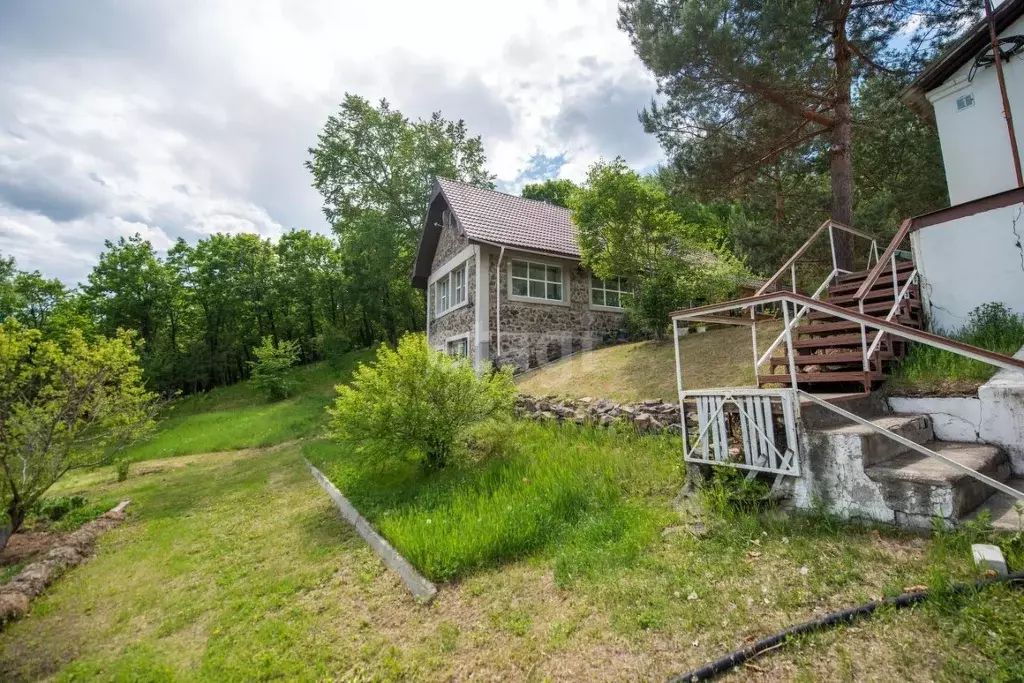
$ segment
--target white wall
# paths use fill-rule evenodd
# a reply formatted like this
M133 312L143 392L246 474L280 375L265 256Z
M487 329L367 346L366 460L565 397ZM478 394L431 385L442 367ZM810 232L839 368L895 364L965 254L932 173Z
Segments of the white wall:
M1014 234L1014 218L1017 217L1016 231L1024 239L1024 204L1010 206L923 228L914 232L911 237L915 261L921 274L922 294L932 329L951 332L964 325L969 313L976 307L989 302L999 302L1024 315L1024 256L1015 245L1018 239Z
M995 66L979 69L972 82L966 81L973 59L942 85L926 94L934 108L940 139L949 193L950 203L954 205L1014 188L1016 181ZM1024 158L1024 55L1018 54L1003 66L1019 147ZM957 111L957 99L966 94L974 94L975 105L961 111ZM1024 35L1024 16L1000 35Z

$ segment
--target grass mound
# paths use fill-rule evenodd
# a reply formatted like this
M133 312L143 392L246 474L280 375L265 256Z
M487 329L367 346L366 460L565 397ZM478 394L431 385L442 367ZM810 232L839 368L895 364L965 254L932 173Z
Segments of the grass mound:
M517 382L521 391L537 396L552 395L579 397L590 395L625 402L659 398L673 401L677 394L674 349L670 341L645 341L608 347L580 354L564 361L556 362L525 375ZM680 339L684 387L688 389L755 385L750 330L745 325L708 330L704 333L688 335ZM767 322L758 325L759 345L763 348L781 332L781 323Z
M954 395L975 393L978 387L992 377L997 369L989 364L922 344L915 344L891 378L890 387L897 393ZM1004 305L990 303L977 308L971 313L965 326L952 333L939 333L965 343L1009 356L1014 355L1024 344L1024 317L1011 312Z
M604 430L515 423L481 436L478 445L487 455L468 458L439 473L427 474L415 463L387 459L374 461L373 456L330 442L309 443L304 452L402 554L433 580L452 580L480 568L496 565L544 548L558 549L557 578L564 581L601 566L609 552L620 558L631 555L655 537L668 508L643 502L652 491L673 490L682 479L678 450L670 439L646 438Z
M129 449L125 456L132 461L138 461L208 452L264 447L291 440L315 435L325 422L325 409L331 402L336 384L347 381L357 364L372 360L372 353L367 350L350 353L334 364L324 362L296 368L290 372L290 379L296 385L293 398L270 403L247 382L240 383L187 397L175 402L167 409L155 435L150 439Z

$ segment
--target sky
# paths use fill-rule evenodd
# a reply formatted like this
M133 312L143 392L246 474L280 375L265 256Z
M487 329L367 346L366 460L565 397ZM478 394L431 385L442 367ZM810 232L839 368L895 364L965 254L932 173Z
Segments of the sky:
M71 285L83 281L106 241L138 233L164 251L180 236L191 242L216 232L252 232L271 238L293 228L329 231L304 163L320 129L348 91L375 101L383 97L412 119L439 110L449 119L464 119L471 133L481 135L498 188L516 193L524 183L548 177L580 179L594 160L621 155L638 170L652 168L663 158L655 139L643 132L636 115L653 97L656 85L616 26L616 0L435 0L429 3L397 0L0 0L0 254L16 257L20 269L38 269Z

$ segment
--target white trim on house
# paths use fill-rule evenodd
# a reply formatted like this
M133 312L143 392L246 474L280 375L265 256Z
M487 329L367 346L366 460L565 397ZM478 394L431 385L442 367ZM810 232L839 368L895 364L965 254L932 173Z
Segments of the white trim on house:
M590 310L616 312L623 312L622 299L623 294L628 293L622 289L621 290L623 277L616 276L617 284L619 288L610 290L606 287L600 288L603 292L613 291L619 294L620 305L616 306L612 306L605 304L597 304L593 303L594 289L594 281L596 277L593 273L588 271L588 303ZM607 279L596 278L607 284Z
M475 245L469 245L430 274L428 281L428 286L433 284L442 277L446 275L452 270L474 256L475 252Z
M514 254L509 256L506 267L507 283L506 296L507 300L515 302L546 305L570 306L570 280L568 266L565 262L553 259L537 258L532 255L526 258L518 257ZM561 274L562 298L558 300L513 294L513 280L512 269L515 262L555 267L559 267ZM523 278L517 277L520 281Z
M474 357L474 366L480 368L489 357L489 286L490 252L479 245L475 245L476 257L476 290L475 331L476 347Z
M458 309L468 306L469 302L468 290L469 286L468 273L468 264L474 260L474 248L471 246L467 248L470 252L469 258L458 261L467 250L465 250L436 271L436 276L431 277L432 282L428 286L428 290L434 290L435 307L440 306L442 300L447 306L443 309L435 310L432 319L437 320ZM456 295L459 290L457 276L461 269L462 273L462 280L461 284L462 300L456 302ZM444 296L439 296L436 289L439 285L444 285L448 288Z

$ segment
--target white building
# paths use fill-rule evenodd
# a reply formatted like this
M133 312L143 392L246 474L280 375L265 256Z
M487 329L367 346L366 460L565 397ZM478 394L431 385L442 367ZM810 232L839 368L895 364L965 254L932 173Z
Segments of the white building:
M936 213L930 222L927 216L916 219L911 238L915 260L922 276L922 295L932 328L950 331L962 326L971 310L987 302L1000 302L1024 314L1024 215L1024 191L1019 190L996 70L993 63L988 23L983 20L969 29L960 41L920 74L903 95L903 101L924 118L935 122L939 134L951 207ZM1018 147L1024 157L1024 26L1024 0L1005 0L995 8L994 20L1003 51L1014 53L1002 63L1011 112L1015 115Z

